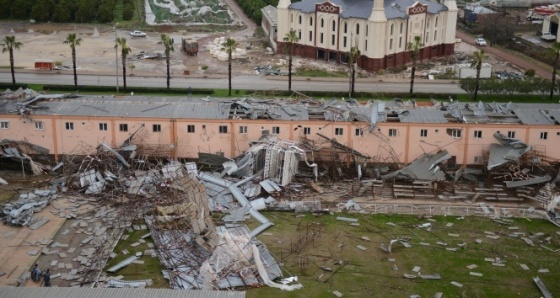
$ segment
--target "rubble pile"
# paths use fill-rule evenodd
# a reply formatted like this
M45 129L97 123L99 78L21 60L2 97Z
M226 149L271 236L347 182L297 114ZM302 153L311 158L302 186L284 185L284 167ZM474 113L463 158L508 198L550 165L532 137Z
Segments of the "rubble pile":
M1 216L2 221L6 224L17 226L26 226L35 225L35 229L47 222L43 220L37 221L33 214L40 211L52 202L51 201L57 198L56 190L44 190L36 189L32 192L20 194L18 200L12 203L5 204Z

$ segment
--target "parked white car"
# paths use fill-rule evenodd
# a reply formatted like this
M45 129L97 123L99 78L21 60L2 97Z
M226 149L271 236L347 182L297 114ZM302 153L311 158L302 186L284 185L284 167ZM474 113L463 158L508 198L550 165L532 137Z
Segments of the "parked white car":
M487 44L486 40L483 38L478 38L475 40L475 44L479 45L480 46L486 46Z
M133 37L146 37L146 33L141 31L132 31L131 33L130 31L130 35Z

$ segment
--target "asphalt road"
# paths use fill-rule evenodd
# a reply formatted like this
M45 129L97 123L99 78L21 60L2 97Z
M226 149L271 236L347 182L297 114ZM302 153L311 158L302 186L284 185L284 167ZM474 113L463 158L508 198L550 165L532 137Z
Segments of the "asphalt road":
M253 75L237 76L232 78L232 89L269 90L275 89L282 90L287 89L287 77L265 77ZM305 79L297 78L292 81L292 90L303 92L308 91L347 91L349 87L348 79L342 78L317 78ZM16 72L16 79L17 83L40 84L56 84L73 85L73 77L70 71L64 74L48 73L36 73L28 72L20 73ZM410 81L382 81L370 79L366 80L358 80L355 86L355 92L408 92L410 85ZM227 89L227 78L201 78L180 76L172 78L170 84L172 88L196 88ZM415 80L414 91L420 93L450 93L454 94L465 93L454 81L441 81ZM152 77L130 76L127 80L127 87L166 87L166 77ZM79 74L77 79L80 85L116 86L115 76L103 75ZM0 82L11 83L11 73L2 71L0 75ZM119 84L122 91L122 77L119 77Z

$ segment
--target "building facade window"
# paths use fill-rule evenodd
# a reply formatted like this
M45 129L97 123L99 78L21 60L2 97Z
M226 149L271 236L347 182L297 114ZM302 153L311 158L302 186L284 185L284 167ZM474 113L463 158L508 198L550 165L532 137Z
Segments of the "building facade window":
M320 27L323 28L324 26L324 20L322 17L320 20Z
M99 130L102 131L106 131L108 130L108 126L107 123L99 123Z
M399 37L399 46L398 44L399 49L402 48L402 37Z
M546 140L548 137L548 132L541 132L540 135L540 139L542 140Z
M44 122L40 121L33 122L35 123L35 129L38 130L43 130L44 128Z
M474 133L474 138L482 138L482 131L478 130L475 130Z
M429 32L426 32L425 41L426 43L429 42Z
M311 133L311 128L309 127L304 127L303 130L303 134L306 135L310 135Z
M161 125L159 124L153 124L153 132L161 132Z
M301 14L298 18L298 23L301 24L302 24L302 18Z
M450 135L454 138L461 138L462 134L462 130L458 129L450 129Z
M280 127L276 126L273 126L272 129L272 134L280 134Z
M421 137L427 137L428 135L428 130L426 129L421 129L420 134Z
M66 130L73 130L74 128L74 123L72 122L66 122L65 125Z
M401 21L400 26L400 28L399 31L401 35L403 32L403 24Z
M514 131L508 131L508 135L507 133L508 138L515 138L516 132Z
M332 22L332 31L336 31L336 22L334 19Z
M309 25L312 26L313 26L313 18L311 17L309 17Z
M397 135L397 129L389 129L389 137L396 137Z
M355 135L358 136L363 136L363 129L359 128L356 128L355 131Z
M359 35L360 29L360 25L358 24L356 24L356 35Z
M335 43L335 37L334 33L331 37L331 43L334 47Z
M365 47L366 52L368 48L368 41L366 38L365 42L365 46L364 44Z
M323 43L323 33L320 33L320 43Z
M239 129L239 133L242 134L247 134L248 128L247 126L240 126Z
M301 40L302 35L301 30L298 30L298 40Z
M389 41L389 50L392 50L393 45L393 41L392 37Z
M335 128L335 135L342 136L343 134L343 128Z
M391 24L390 29L390 35L393 35L394 33L394 24Z
M309 41L312 42L313 38L313 32L311 31L309 31Z
M224 125L220 125L222 126L219 126L219 133L225 134L228 133L228 127Z
M348 29L347 22L344 22L344 33L347 33L348 30L346 29Z
M434 41L438 40L437 39L437 35L438 31L436 29L434 32Z
M436 15L435 22L435 27L439 26L438 25L438 18Z
M370 26L366 25L365 30L365 35L367 38L369 31L369 27Z
M0 124L0 129L9 129L9 122L7 121L1 121Z
M345 35L343 38L343 47L347 47L347 38Z
M195 125L187 125L187 133L195 133Z
M123 132L127 132L128 130L128 124L119 124L119 131Z

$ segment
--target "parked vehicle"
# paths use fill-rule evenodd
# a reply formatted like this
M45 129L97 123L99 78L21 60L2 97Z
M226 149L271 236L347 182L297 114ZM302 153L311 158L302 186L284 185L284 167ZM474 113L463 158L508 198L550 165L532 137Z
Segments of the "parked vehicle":
M475 40L475 44L479 45L480 46L486 46L487 44L486 40L483 38L478 38Z
M543 32L540 38L543 40L548 41L555 41L556 39L556 35L554 35L549 32Z
M146 33L141 31L136 31L138 30L130 32L130 35L133 37L146 37Z

